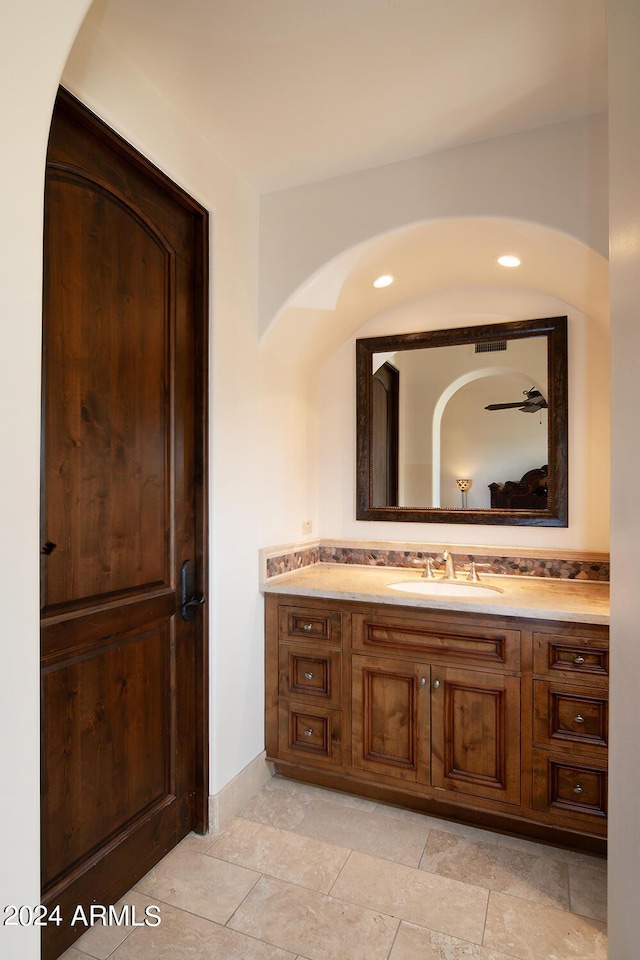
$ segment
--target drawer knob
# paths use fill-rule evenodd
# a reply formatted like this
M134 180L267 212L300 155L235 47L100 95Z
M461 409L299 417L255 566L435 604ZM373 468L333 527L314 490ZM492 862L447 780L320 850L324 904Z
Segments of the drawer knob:
M312 630L314 625L310 622L303 624L303 630L308 632Z
M576 655L573 662L577 665L585 664L585 660L584 656L580 655Z
M313 673L308 671L304 673L304 678L307 680L312 680L313 678Z
M576 794L581 794L583 793L583 789L581 785L578 783L573 787L573 792Z
M433 682L433 686L436 690L437 689L440 687L440 681L438 680L434 680Z
M304 736L307 737L311 737L313 734L313 730L310 728L304 731Z
M578 714L574 719L576 723L584 723L585 721L584 717L582 715Z
M419 686L423 688L426 684L426 678L422 677L424 678L420 678L419 682Z

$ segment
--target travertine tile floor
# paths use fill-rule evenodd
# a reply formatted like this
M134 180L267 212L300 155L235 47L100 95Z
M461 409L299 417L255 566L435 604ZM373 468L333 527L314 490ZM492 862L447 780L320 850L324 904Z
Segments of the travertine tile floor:
M68 960L361 960L606 960L606 864L600 859L476 829L274 777L223 834L188 837L122 899L143 916L146 904L159 904L162 921L157 927L93 927L63 957Z

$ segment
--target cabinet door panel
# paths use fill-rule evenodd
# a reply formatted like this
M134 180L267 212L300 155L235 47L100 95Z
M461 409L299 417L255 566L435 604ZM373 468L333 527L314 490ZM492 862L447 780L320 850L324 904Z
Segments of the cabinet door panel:
M432 784L437 787L514 804L520 801L520 682L518 678L450 668L432 667Z
M565 819L576 825L588 823L590 830L604 834L606 830L607 802L607 767L605 762L583 758L573 759L539 750L533 750L533 808L560 820Z
M429 668L417 664L405 663L400 664L382 659L353 656L353 766L364 770L410 781L428 783L429 719Z
M342 716L340 711L299 703L281 702L279 706L278 743L278 754L282 758L299 762L303 764L340 765L342 761Z
M341 698L341 652L331 650L306 648L302 645L292 645L281 642L279 648L279 691L281 696L288 698L294 697L298 699L307 697L322 701L330 705L339 705Z
M534 697L534 741L556 749L569 748L572 753L606 757L608 736L608 696L605 690L573 684L558 684L537 680L533 683Z

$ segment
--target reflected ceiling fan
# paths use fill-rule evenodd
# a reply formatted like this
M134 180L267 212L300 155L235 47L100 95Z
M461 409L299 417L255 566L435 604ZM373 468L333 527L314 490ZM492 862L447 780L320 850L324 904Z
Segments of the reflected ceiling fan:
M529 390L523 392L525 400L508 403L499 403L486 405L485 409L490 411L497 410L518 408L521 412L532 413L542 409L547 408L548 404L542 395L540 391L533 387Z

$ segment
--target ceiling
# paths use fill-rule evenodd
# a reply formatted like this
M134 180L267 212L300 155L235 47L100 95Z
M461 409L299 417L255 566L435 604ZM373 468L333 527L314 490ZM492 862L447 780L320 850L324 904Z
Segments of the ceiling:
M607 99L605 13L603 0L340 0L95 0L88 17L194 125L215 150L260 192L276 190L606 110Z

